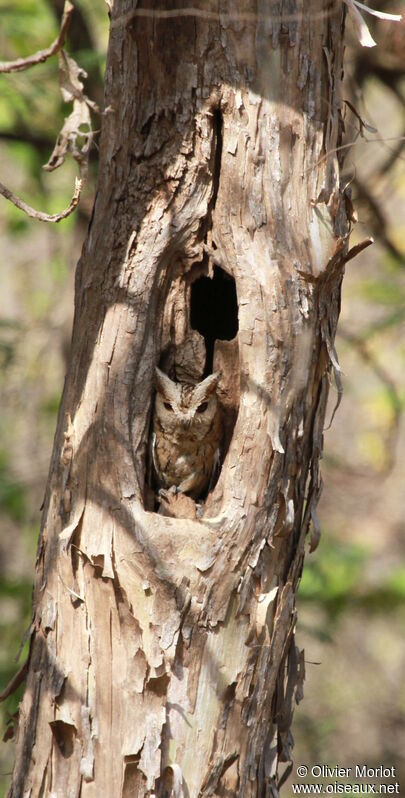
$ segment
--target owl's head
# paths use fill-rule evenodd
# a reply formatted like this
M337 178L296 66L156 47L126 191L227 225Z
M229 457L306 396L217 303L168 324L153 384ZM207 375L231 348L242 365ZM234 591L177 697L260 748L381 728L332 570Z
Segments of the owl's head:
M182 383L177 383L173 381L159 369L155 368L156 379L155 417L164 431L175 436L184 437L191 437L195 439L203 439L211 429L214 420L219 410L216 389L220 374L219 372L212 374L195 386Z

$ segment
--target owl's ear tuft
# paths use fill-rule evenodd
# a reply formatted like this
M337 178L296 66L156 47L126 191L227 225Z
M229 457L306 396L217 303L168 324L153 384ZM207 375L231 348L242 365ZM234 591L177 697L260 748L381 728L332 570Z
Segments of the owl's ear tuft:
M155 381L156 387L159 387L167 377L156 365L155 370Z
M221 372L215 372L207 377L207 378L197 385L196 390L196 399L201 401L212 394L215 390L217 386L219 380L221 376Z
M163 372L157 367L155 367L155 386L158 392L158 393L162 394L164 398L171 399L176 391L176 384Z
M221 372L219 371L210 375L201 383L201 387L203 386L207 393L208 394L212 393L216 388L218 383L221 376Z

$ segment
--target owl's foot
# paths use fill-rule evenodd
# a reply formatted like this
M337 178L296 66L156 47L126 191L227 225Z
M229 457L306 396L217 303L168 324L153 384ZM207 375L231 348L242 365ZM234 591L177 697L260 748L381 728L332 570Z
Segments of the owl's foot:
M163 489L160 490L158 495L160 503L159 510L158 509L159 514L171 517L196 519L196 506L194 500L187 496L176 487L167 490Z
M166 500L170 500L170 497L175 496L180 492L178 487L174 485L169 488L170 489L165 489L161 488L158 493L158 496Z

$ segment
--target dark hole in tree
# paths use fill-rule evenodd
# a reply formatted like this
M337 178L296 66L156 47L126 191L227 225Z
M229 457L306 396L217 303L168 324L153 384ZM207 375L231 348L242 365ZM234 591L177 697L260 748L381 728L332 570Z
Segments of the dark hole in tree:
M191 327L199 332L205 338L206 354L206 359L204 377L212 372L215 339L230 340L234 339L238 331L238 307L235 280L218 266L214 266L212 278L202 276L193 283L191 287L190 316Z

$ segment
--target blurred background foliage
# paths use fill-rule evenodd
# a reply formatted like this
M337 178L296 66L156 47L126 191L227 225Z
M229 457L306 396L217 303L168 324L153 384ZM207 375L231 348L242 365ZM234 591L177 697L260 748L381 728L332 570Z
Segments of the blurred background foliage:
M306 650L305 700L294 716L295 763L349 766L358 763L394 765L405 786L405 649L403 638L405 615L405 493L403 483L405 455L402 417L405 399L405 112L405 22L395 25L376 21L372 30L379 47L362 50L348 27L345 97L378 133L359 135L359 119L345 106L346 142L357 142L347 150L343 182L350 186L359 219L354 229L352 243L372 234L377 243L348 264L343 293L341 321L337 344L344 377L344 398L331 428L325 432L323 475L325 485L319 511L323 533L318 550L307 558L300 589L297 643ZM30 621L30 604L39 522L60 396L67 366L72 318L74 270L91 215L97 167L97 145L90 164L90 179L77 213L55 226L31 220L0 196L0 232L2 253L0 315L0 690L5 687L26 656L26 643L15 662ZM43 171L69 107L63 105L59 90L56 58L22 73L0 76L0 161L2 182L35 208L56 214L70 202L76 169L71 161L52 174ZM0 58L8 61L47 46L56 37L64 0L1 0ZM103 0L77 0L66 48L88 73L85 92L102 107L102 84L108 33L107 7ZM0 748L0 791L5 791L13 758L13 742L7 741ZM18 705L21 690L0 705L2 736ZM402 4L379 2L374 8L400 13ZM336 398L332 387L330 414ZM96 130L101 119L93 119Z

